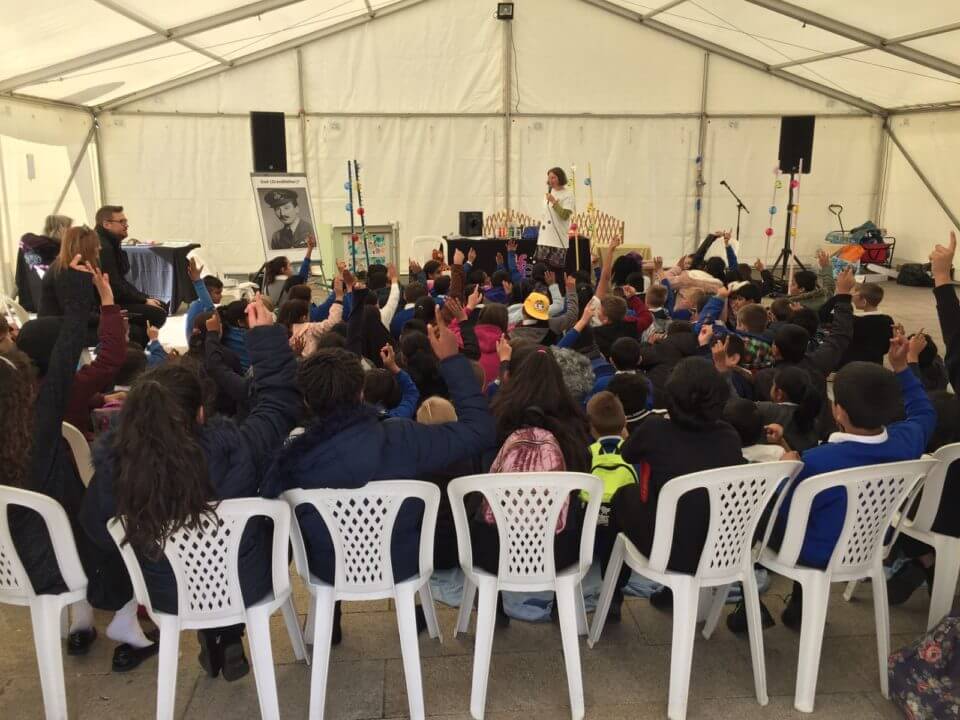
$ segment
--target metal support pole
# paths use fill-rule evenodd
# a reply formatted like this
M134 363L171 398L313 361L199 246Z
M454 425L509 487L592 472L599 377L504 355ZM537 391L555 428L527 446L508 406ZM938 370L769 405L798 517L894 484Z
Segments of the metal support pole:
M885 192L886 183L888 148L887 137L885 131L886 126L889 121L886 117L882 124L879 136L879 142L877 164L875 174L874 201L872 209L872 215L874 222L880 225L881 216L883 204L883 196Z
M512 100L513 96L512 75L512 65L513 25L512 21L503 21L504 28L503 67L503 75L504 143L504 150L505 182L504 186L505 200L505 207L509 215L511 207L511 164L512 142Z
M888 122L885 126L886 133L902 154L905 159L947 216L948 216L956 229L960 230L960 221L935 188L899 140Z
M94 118L91 123L91 127L72 165L70 173L65 183L57 201L51 214L55 215L58 214L69 188L73 181L90 144L93 141L96 131L97 120Z
M695 225L693 247L697 245L701 236L701 219L705 181L704 180L704 157L708 119L707 114L708 82L710 53L705 53L703 62L701 107L700 111L697 156L696 188Z
M299 46L296 50L296 56L298 77L299 121L302 161L302 171L309 176L307 156L305 95L303 77L302 50Z
M95 116L93 121L94 125L94 141L97 154L98 181L100 200L100 206L106 205L107 194L106 185L106 178L104 170L104 161L102 135L100 128L99 117Z

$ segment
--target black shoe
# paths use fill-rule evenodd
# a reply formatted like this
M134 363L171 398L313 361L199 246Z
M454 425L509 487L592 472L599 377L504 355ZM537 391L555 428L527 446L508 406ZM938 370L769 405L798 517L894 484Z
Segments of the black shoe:
M114 651L112 661L112 671L120 673L129 672L137 667L145 660L159 652L159 631L153 630L146 633L146 637L152 641L151 645L143 648L138 648L126 643L117 646Z
M887 581L887 592L889 605L894 606L903 604L911 597L914 592L928 580L928 572L914 560L905 564L892 576Z
M664 586L651 595L649 599L652 606L659 610L672 610L673 602L672 590L668 587Z
M729 630L736 634L743 634L748 632L748 623L744 601L740 601L735 609L731 614L727 616L726 623ZM761 600L760 607L762 626L764 630L774 626L775 622L769 611Z
M229 682L235 681L247 675L250 669L249 664L244 653L242 641L239 636L230 640L221 642L220 646L222 657L222 677Z
M800 631L802 624L802 597L799 593L795 592L788 597L787 604L781 616L781 620L785 626L795 631Z
M337 601L335 604L332 630L331 637L331 645L334 646L339 645L342 641L341 614L342 616L341 601Z
M88 654L90 648L97 637L97 631L95 627L70 633L67 639L67 654L71 656L82 656Z
M218 634L210 631L200 630L197 634L200 651L198 658L198 662L210 678L216 678L220 673L223 663L222 647L220 646Z
M612 624L620 624L622 619L622 606L624 598L623 593L619 590L615 590L608 612L607 619L607 623Z

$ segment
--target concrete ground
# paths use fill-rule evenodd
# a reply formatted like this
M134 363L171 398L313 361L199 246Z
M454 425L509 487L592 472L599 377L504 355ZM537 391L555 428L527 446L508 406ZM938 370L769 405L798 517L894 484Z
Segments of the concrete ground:
M748 642L720 625L710 641L698 636L691 679L688 718L709 720L766 718L777 720L805 717L792 709L799 636L778 622L790 584L777 577L764 600L779 624L764 633L769 705L761 708L755 698ZM593 651L580 642L587 718L637 720L666 717L672 616L653 609L646 600L628 599L621 626L609 626ZM344 642L332 651L327 720L358 720L406 717L407 703L395 616L390 602L346 603L343 622ZM853 602L843 602L841 585L836 585L829 609L820 669L815 718L845 720L901 717L896 708L881 696L870 584L862 584ZM570 717L559 628L550 624L514 623L496 634L485 716L491 720L550 720ZM86 658L64 657L70 717L127 720L154 717L157 667L154 658L126 676L109 672L113 644L101 636ZM420 638L427 717L448 720L468 720L474 626L466 636L453 639L456 610L442 606L439 612L445 643ZM0 605L0 716L5 720L42 718L42 702L28 610ZM208 679L198 666L195 634L182 635L176 718L221 720L260 717L252 674L236 683ZM282 717L306 718L310 682L309 667L295 661L279 614L274 619L274 653ZM924 326L943 349L931 291L887 284L883 309L913 332ZM924 631L929 595L922 589L904 606L891 609L891 649L907 645ZM164 327L166 343L182 345L182 315ZM308 599L296 579L297 611L305 613ZM98 612L97 625L102 632L110 617Z

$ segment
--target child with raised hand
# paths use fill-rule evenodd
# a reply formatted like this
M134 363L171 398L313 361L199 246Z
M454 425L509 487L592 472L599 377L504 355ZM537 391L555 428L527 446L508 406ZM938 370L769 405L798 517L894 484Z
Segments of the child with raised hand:
M196 258L192 257L188 259L187 272L198 298L189 304L187 312L185 325L186 339L189 344L196 318L201 313L213 311L222 300L223 284L215 275L202 276L203 266L198 264Z
M394 348L389 344L385 344L380 352L383 368L370 370L366 372L363 391L364 401L377 407L380 419L399 418L412 419L416 412L420 396L417 387L409 375L397 365Z
M943 359L939 356L937 347L932 338L921 328L917 333L909 337L908 356L909 366L928 392L946 391L948 381Z
M130 596L130 584L117 581L126 574L119 553L105 526L114 515L125 518L125 537L138 553L154 609L169 613L177 613L177 584L161 549L177 527L195 527L214 512L219 500L258 496L263 469L276 450L280 448L301 413L302 403L295 382L296 362L289 349L285 330L278 326L258 296L247 308L247 339L254 377L251 412L243 423L206 419L201 379L187 364L169 363L147 372L134 384L125 403L117 429L106 436L94 454L95 474L85 496L81 516L84 529L101 553L99 577L113 573L114 584L106 588L116 606L132 607L135 623L137 606ZM268 523L251 521L241 542L239 571L244 601L250 606L272 593L271 529ZM241 644L242 626L200 631L200 663L212 678L221 672L227 681L241 678L249 669ZM114 654L114 670L128 671L157 651L157 643L143 645L131 640Z
M899 333L891 340L888 358L892 371L873 363L853 361L835 375L832 414L838 428L825 443L801 453L787 452L783 459L801 459L805 466L786 492L770 538L770 548L779 549L796 486L809 478L838 470L919 458L925 451L936 425L936 413L921 385L907 366L907 339ZM826 568L834 551L846 516L848 499L844 488L836 488L820 492L813 501L799 558L799 563L814 568ZM802 616L802 597L800 585L795 582L792 596L782 615L782 621L789 627L799 630ZM728 622L732 630L747 627L731 617ZM906 419L899 420L906 410Z

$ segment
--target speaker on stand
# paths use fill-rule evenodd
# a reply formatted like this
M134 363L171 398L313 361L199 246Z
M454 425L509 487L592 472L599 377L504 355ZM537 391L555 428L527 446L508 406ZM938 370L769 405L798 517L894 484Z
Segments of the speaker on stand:
M250 112L250 121L254 173L287 173L287 164L285 130L285 115L281 112Z
M803 270L807 269L795 255L791 243L790 227L794 200L794 192L793 181L798 173L809 174L812 168L812 158L815 121L815 116L783 116L781 122L778 157L780 170L789 173L790 177L785 237L783 247L772 267L774 273L780 266L780 279L784 283L788 275L791 258Z

